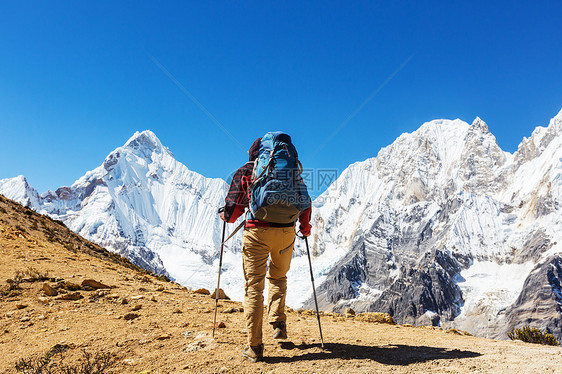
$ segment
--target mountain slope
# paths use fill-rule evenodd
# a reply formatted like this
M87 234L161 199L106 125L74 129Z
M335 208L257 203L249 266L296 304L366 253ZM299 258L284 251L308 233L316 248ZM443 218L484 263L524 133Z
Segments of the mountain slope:
M507 341L495 341L468 336L458 331L368 322L368 316L345 317L337 314L322 315L325 349L319 347L316 317L311 311L288 312L288 340L280 343L271 339L271 330L264 329L265 362L253 364L241 359L241 350L246 340L240 302L220 300L218 320L226 326L216 330L215 340L211 338L214 301L207 295L198 294L172 282L148 274L130 263L77 236L53 220L0 197L0 273L15 280L17 273L29 273L10 295L0 292L0 372L8 374L16 373L15 364L22 359L43 357L49 352L63 351L66 364L74 365L87 351L95 361L96 353L114 354L115 360L107 373L162 373L195 372L200 373L287 372L362 373L385 372L407 373L428 372L488 372L501 373L556 372L562 363L562 348ZM111 288L95 290L81 284L88 279L96 280ZM44 292L44 283L55 288L60 295L48 297ZM8 283L0 283L0 291L7 290ZM66 300L61 296L76 295L75 300ZM60 356L55 353L50 362L58 362Z
M169 275L179 282L195 287L210 287L215 280L207 275L216 273L213 256L220 242L221 224L217 213L218 207L222 205L227 186L221 179L210 179L190 170L174 159L173 155L151 131L136 132L126 143L109 154L102 165L86 174L70 186L47 192L39 196L23 177L0 181L0 192L4 195L63 222L75 232L115 252L127 257L136 264L157 273ZM239 241L237 237L227 249L226 264L236 260L236 255L230 252L239 250ZM232 274L227 271L224 279L227 289L230 283L241 284L241 273ZM233 286L240 295L240 287Z
M562 336L561 324L560 273L557 266L562 248L553 244L562 241L562 213L559 208L562 195L562 111L545 128L538 128L529 139L524 140L514 155L503 152L483 121L477 118L471 126L461 121L431 121L413 133L401 135L392 145L382 149L375 158L350 166L322 197L315 224L315 247L322 255L339 259L327 274L322 275L323 282L319 289L319 297L324 308L341 311L348 306L360 311L373 310L389 312L399 321L417 324L452 325L483 335L505 337L508 329L527 323L550 329L558 336ZM544 287L543 304L538 308L534 301L536 288Z

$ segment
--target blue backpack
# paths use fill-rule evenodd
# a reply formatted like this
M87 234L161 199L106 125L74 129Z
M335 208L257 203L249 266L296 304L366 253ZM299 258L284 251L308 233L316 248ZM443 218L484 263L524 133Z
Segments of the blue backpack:
M255 161L252 178L253 182L250 191L250 219L254 218L264 221L276 223L290 223L295 222L303 211L311 206L311 200L301 176L302 166L298 159L298 155L289 135L282 132L268 132L261 140L258 157Z

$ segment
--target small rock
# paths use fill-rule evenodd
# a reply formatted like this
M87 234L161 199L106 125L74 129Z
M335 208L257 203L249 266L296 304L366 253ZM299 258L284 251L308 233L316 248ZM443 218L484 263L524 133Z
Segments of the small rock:
M137 311L141 309L142 307L142 305L138 304L136 305L132 308L132 311Z
M150 301L155 302L157 302L157 300L155 296L152 296L150 300Z
M69 291L77 291L81 289L81 287L77 284L70 282L64 282L64 288Z
M140 315L135 313L128 313L126 314L125 314L123 318L126 320L133 320L139 317L140 317Z
M78 292L73 292L75 293L70 293L62 295L57 296L56 299L59 300L78 300L84 297Z
M218 299L230 300L230 299L225 293L223 289L219 288L218 291ZM215 288L215 291L212 293L211 298L215 299L216 297L217 292Z
M121 304L124 305L128 304L128 302L127 298L123 297L121 300Z
M347 317L351 316L355 316L356 313L355 312L352 308L346 308L344 313L346 316Z
M89 287L93 289L110 289L111 287L104 284L93 279L86 279L81 282L82 287Z
M144 298L144 296L142 295L137 295L130 298L133 300L139 300Z
M21 322L27 322L31 320L31 318L27 316L21 318Z
M192 331L186 331L181 334L186 338L190 337L193 333Z
M225 309L221 312L224 313L234 313L238 311L236 308L228 308L226 309Z
M106 298L113 299L118 299L120 296L117 294L110 294L106 296L108 297Z
M158 292L161 292L165 290L165 288L163 286L159 286L157 289Z
M171 338L172 337L168 334L163 334L159 336L155 339L160 340L166 340Z
M175 314L183 313L182 312L182 310L178 308L177 308L172 312Z
M43 315L40 315L36 318L39 320L45 320L47 317L46 316L42 314Z
M228 369L227 368L223 366L218 372L220 374L226 373Z
M49 299L45 297L39 297L38 300L40 303L45 305L49 304Z
M216 322L215 325L216 328L226 328L226 327L225 323L221 321L222 322Z
M23 309L27 307L27 305L25 304L17 304L15 305L16 309Z
M197 342L190 343L184 350L184 352L194 352L206 347L206 342L202 341L195 341Z
M42 288L44 292L47 296L57 296L59 292L45 282L42 287Z
M201 288L196 290L195 289L194 293L206 295L210 295L210 291L204 288Z

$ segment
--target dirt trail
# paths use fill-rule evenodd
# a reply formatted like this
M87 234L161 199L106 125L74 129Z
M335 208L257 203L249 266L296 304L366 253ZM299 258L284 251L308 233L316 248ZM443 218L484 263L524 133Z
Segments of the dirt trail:
M218 320L227 326L217 330L214 340L210 337L214 303L210 296L195 293L176 284L162 280L103 256L96 257L78 250L81 242L62 229L44 229L44 225L54 225L45 218L33 216L0 199L0 287L5 291L8 285L5 281L20 271L28 273L16 293L0 296L0 373L16 373L15 364L21 358L44 354L57 345L68 348L67 356L71 358L83 351L115 353L118 358L112 372L119 373L401 373L437 372L444 373L562 373L562 348L507 341L488 340L434 328L421 328L360 321L358 317L346 318L340 315L322 316L322 322L326 346L320 349L316 317L309 311L288 313L289 341L279 342L271 339L271 329L264 327L265 361L255 364L245 361L240 355L245 339L242 304L230 301L220 300ZM105 291L80 286L85 279L93 279L111 287ZM43 287L44 282L58 289L59 296L46 296ZM83 297L77 300L62 300L56 298L77 292ZM48 272L47 280L37 281L29 274L42 275ZM80 290L65 290L64 285L71 289L75 284ZM64 245L75 239L75 246ZM26 221L31 215L36 221Z

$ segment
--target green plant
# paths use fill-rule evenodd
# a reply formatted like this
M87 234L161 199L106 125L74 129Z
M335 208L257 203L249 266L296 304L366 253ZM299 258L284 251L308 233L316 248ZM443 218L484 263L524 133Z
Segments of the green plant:
M559 341L551 334L547 332L543 332L542 330L526 325L521 328L513 329L508 333L508 337L512 340L519 340L531 343L556 346L560 345Z

